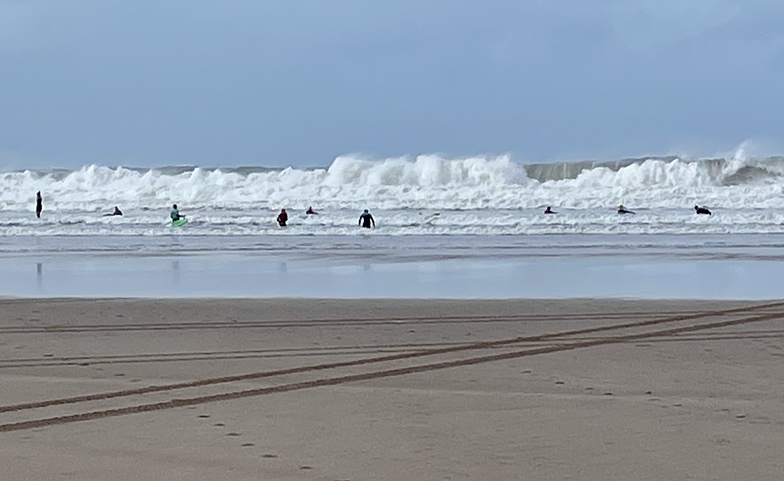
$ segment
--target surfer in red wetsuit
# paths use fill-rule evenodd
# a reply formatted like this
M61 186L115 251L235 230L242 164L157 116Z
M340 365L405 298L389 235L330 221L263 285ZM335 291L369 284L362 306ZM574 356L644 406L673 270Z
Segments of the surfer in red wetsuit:
M277 223L282 227L286 226L287 224L288 217L287 213L285 209L281 209L281 210L276 219Z

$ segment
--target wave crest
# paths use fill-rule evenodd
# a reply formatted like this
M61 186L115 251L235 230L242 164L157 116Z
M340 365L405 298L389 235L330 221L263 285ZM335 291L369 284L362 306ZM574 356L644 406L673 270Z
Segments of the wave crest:
M599 162L591 161L527 164L515 162L510 156L451 158L429 155L372 160L355 155L337 157L329 167L317 169L244 167L236 168L170 167L146 169L89 165L73 171L20 171L0 173L0 210L29 210L37 190L42 191L47 208L98 211L115 204L139 208L160 208L176 201L189 207L258 209L313 205L332 208L428 208L451 209L521 208L549 205L582 208L601 207L620 203L649 207L677 207L697 203L728 207L767 207L779 205L784 185L784 157L750 158L741 151L730 158L687 160L676 157L656 157Z

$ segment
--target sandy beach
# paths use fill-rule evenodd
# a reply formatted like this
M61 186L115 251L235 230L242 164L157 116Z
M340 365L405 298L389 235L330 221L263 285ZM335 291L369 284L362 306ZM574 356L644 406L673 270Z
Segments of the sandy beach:
M784 469L781 453L784 440L783 302L580 300L412 300L226 299L164 300L0 299L0 462L7 480L436 480L574 479L579 480L743 479L780 480Z

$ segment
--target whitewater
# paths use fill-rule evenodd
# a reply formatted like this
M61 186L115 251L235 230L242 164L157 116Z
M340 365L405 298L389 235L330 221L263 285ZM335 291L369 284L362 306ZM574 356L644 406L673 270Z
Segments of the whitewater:
M784 265L784 157L746 158L739 155L706 159L670 157L551 163L520 163L508 156L457 158L426 155L376 160L343 155L324 168L295 168L175 166L146 169L91 164L75 170L9 171L0 174L0 294L16 296L288 297L513 298L538 297L617 297L751 299L780 298L784 293L777 280ZM181 229L169 226L169 208L175 202L190 221ZM357 227L361 210L369 209L377 221L375 230ZM41 219L34 217L35 193L40 190L45 204ZM289 211L289 225L281 229L274 220L281 207ZM694 205L707 206L713 215L696 215ZM637 212L633 215L618 215L619 203ZM104 216L117 205L124 216ZM543 215L544 207L552 206L557 215ZM319 214L304 214L309 205Z
M507 155L449 158L433 155L370 160L359 156L340 156L326 168L202 167L166 167L147 169L90 165L74 170L7 171L0 174L0 236L169 236L174 232L167 224L169 207L176 202L191 222L175 232L179 236L327 235L336 236L358 235L357 220L362 210L368 208L378 221L373 235L415 235L664 234L776 234L784 232L784 157L687 159L664 157L582 162L519 163ZM282 230L273 221L281 207L290 211L290 225ZM33 215L35 192L42 191L45 212L40 220ZM615 213L619 203L637 212L635 216L620 216ZM708 206L713 216L695 216L693 205ZM116 204L125 212L123 217L104 217ZM552 206L558 215L542 215L545 206ZM320 215L305 216L306 207L312 206Z

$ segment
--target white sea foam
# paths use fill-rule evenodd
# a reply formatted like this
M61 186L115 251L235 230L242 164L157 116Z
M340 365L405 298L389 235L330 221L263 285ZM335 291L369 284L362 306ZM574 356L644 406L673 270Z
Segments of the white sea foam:
M385 232L392 234L464 234L577 233L779 232L784 221L784 159L776 157L760 159L751 158L741 149L730 158L683 160L676 157L538 164L520 164L508 156L447 159L436 155L370 160L357 156L340 156L326 169L298 169L169 167L150 170L92 165L73 171L29 171L0 173L0 235L52 234L139 235L160 233L170 205L176 202L194 220L184 232L195 234L227 234L282 233L271 221L275 211L283 206L296 213L311 205L325 214L320 216L295 218L286 233L338 235L353 231L358 210L372 208ZM31 217L36 190L44 196L44 219ZM613 211L619 203L638 210L638 216L621 220ZM699 219L691 210L694 204L707 205L719 215ZM116 204L127 213L123 218L100 218ZM540 209L549 204L563 212L557 216L543 218Z

